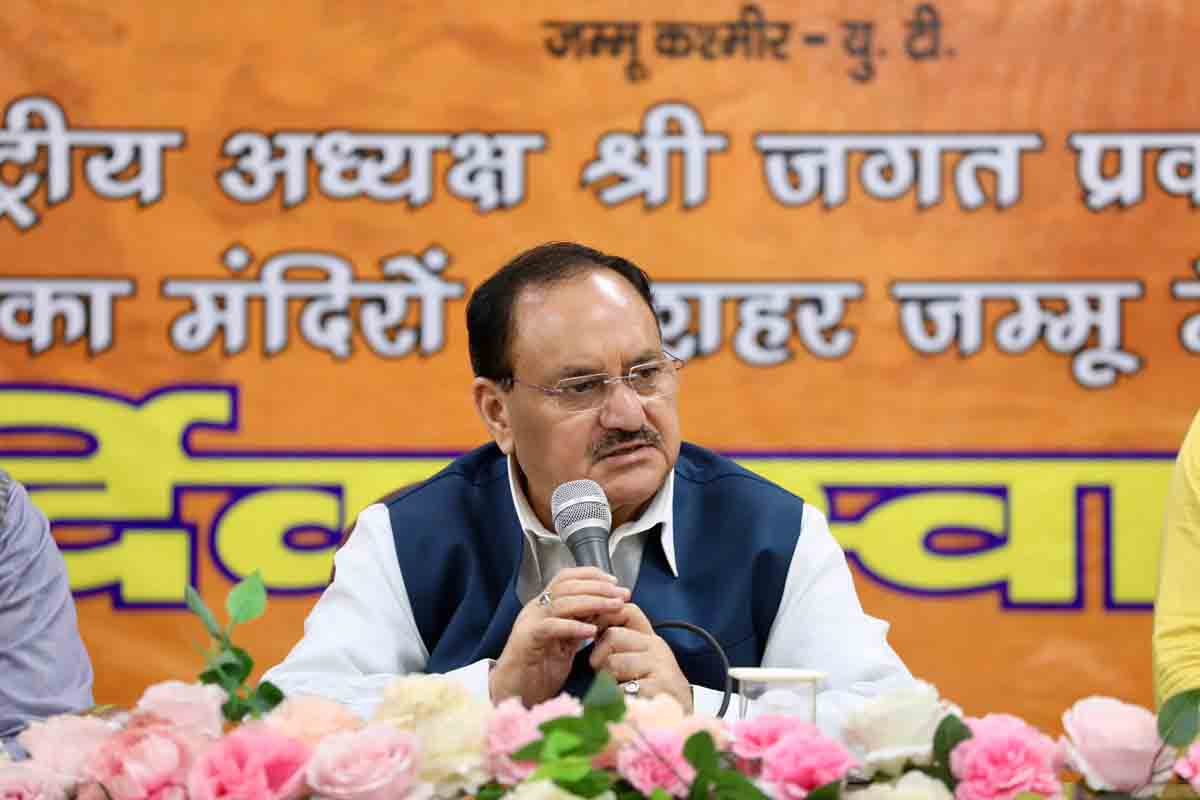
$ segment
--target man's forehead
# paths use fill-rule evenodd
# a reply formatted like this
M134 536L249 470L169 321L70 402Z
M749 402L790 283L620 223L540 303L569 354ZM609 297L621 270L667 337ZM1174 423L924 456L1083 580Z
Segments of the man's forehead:
M561 325L569 329L591 319L616 315L647 322L648 326L657 329L657 318L636 288L620 275L609 270L597 268L565 280L523 288L515 299L512 324L517 337L524 330L548 322Z
M518 297L514 308L512 352L514 363L529 359L538 361L543 369L569 369L591 365L602 371L613 357L619 357L626 367L655 357L662 349L657 318L636 289L620 275L607 270L595 270L562 282L525 288Z

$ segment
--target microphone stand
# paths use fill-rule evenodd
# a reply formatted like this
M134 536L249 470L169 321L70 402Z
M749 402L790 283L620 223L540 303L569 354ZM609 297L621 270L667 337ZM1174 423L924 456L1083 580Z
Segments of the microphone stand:
M677 620L668 620L659 622L652 622L651 626L653 630L668 629L679 629L688 631L697 635L704 639L720 660L724 677L724 686L722 702L717 713L717 718L723 718L728 708L732 693L732 679L729 674L730 665L727 657L717 640L707 631L701 627L688 622Z

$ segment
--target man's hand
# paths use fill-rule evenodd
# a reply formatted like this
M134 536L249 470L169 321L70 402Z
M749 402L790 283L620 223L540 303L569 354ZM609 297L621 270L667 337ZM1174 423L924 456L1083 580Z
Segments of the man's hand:
M620 611L605 618L601 623L608 626L593 650L590 662L593 669L609 671L619 683L637 679L639 686L639 696L650 697L662 693L669 694L679 701L687 713L691 713L693 707L691 686L681 670L668 644L654 632L648 619L636 605L627 602Z
M569 675L574 657L583 642L598 635L596 620L621 611L630 595L629 590L618 585L615 578L594 567L578 567L561 570L546 588L552 602L543 606L537 597L525 605L517 617L504 649L489 677L490 696L494 703L510 697L520 697L527 706L545 701L558 693Z

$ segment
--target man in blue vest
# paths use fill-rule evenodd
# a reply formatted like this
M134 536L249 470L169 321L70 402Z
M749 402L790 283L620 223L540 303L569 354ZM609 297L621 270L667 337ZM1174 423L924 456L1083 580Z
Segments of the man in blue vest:
M396 674L419 671L449 673L494 701L515 696L532 705L564 691L581 692L601 668L643 697L666 693L687 707L714 708L723 676L718 660L694 634L654 631L652 620L683 619L712 632L734 665L805 667L828 673L817 716L829 730L862 698L910 682L912 677L886 642L887 624L863 614L845 560L821 512L790 493L708 450L681 441L677 407L681 362L664 350L647 275L629 261L576 244L552 242L521 254L477 288L467 309L475 405L494 442L456 459L437 475L360 514L355 532L336 557L336 577L307 619L304 638L267 677L288 691L313 691L357 703ZM550 496L562 482L590 478L603 488L612 510L611 559L615 576L576 563L553 529Z

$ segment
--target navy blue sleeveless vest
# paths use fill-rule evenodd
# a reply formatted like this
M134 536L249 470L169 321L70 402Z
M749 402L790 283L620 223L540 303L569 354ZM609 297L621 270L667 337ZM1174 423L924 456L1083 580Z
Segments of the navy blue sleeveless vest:
M652 621L683 620L703 627L721 643L732 666L759 666L778 607L801 526L803 500L708 450L684 442L675 467L673 522L678 578L673 575L656 531L647 540L632 600ZM505 455L492 443L463 455L434 476L387 503L396 551L419 632L429 653L427 672L440 673L500 655L521 605L515 590L525 540L511 496ZM724 685L720 663L702 639L686 631L664 630L660 634L669 644L689 682L719 690ZM567 690L578 695L589 686L592 676L583 652L577 656Z

